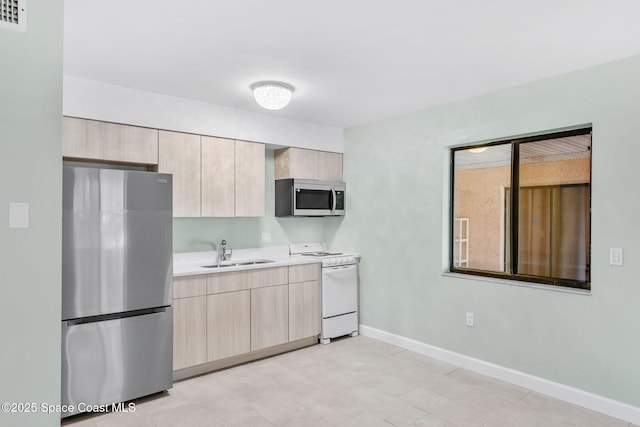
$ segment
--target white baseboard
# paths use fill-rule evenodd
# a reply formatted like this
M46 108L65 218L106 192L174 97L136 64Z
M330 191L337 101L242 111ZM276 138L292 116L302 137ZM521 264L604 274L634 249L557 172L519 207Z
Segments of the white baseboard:
M640 408L555 382L477 359L394 334L364 325L360 325L360 334L369 337L439 360L491 377L535 391L579 406L605 414L635 424L640 424Z

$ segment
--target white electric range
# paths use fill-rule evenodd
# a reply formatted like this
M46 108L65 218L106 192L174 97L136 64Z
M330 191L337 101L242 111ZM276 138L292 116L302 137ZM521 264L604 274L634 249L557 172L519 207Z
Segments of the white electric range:
M358 336L358 261L356 255L327 251L325 245L321 243L290 244L290 256L296 256L313 257L321 260L322 266L321 300L322 328L320 339L321 344L329 344L331 339L347 335Z

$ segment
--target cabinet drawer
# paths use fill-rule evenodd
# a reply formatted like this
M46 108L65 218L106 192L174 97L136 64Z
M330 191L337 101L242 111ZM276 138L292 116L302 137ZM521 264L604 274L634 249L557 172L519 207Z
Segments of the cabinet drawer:
M196 275L194 276L175 277L173 280L173 298L176 299L189 297L206 295L207 286L206 275Z
M311 281L318 280L320 276L320 263L315 263L313 264L297 265L293 266L289 266L289 283L293 283Z
M288 284L288 266L281 267L240 271L207 275L207 293L212 294L257 288L284 284Z

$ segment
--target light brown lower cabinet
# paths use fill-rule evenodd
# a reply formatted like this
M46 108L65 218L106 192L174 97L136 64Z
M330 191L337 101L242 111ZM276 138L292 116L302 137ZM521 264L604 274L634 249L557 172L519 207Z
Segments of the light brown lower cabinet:
M206 372L211 366L227 363L237 355L241 361L250 360L252 351L264 350L255 357L264 357L264 352L283 344L305 339L311 342L320 332L320 264L297 265L211 274L178 277L174 278L174 370L199 369L198 373Z
M253 351L281 344L288 342L288 285L280 285L251 290L251 350Z
M289 341L293 341L320 334L320 293L319 280L297 283L289 283Z
M251 314L251 290L240 291L209 295L207 297L207 347L208 361L215 361L249 352L251 348L250 340L251 336L250 320Z
M207 335L206 331L207 321L207 297L203 295L194 297L175 299L173 305L174 326L173 353L173 369L176 370L200 364L207 362Z

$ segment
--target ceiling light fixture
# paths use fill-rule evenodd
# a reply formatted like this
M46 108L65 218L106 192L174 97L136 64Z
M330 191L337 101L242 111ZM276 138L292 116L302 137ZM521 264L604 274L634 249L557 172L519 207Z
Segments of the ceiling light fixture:
M282 82L266 81L258 82L251 85L252 90L256 101L263 108L271 110L278 110L287 106L291 99L294 90L293 86Z
M470 152L475 153L481 153L487 150L488 147L484 146L485 147L478 147L469 149Z

